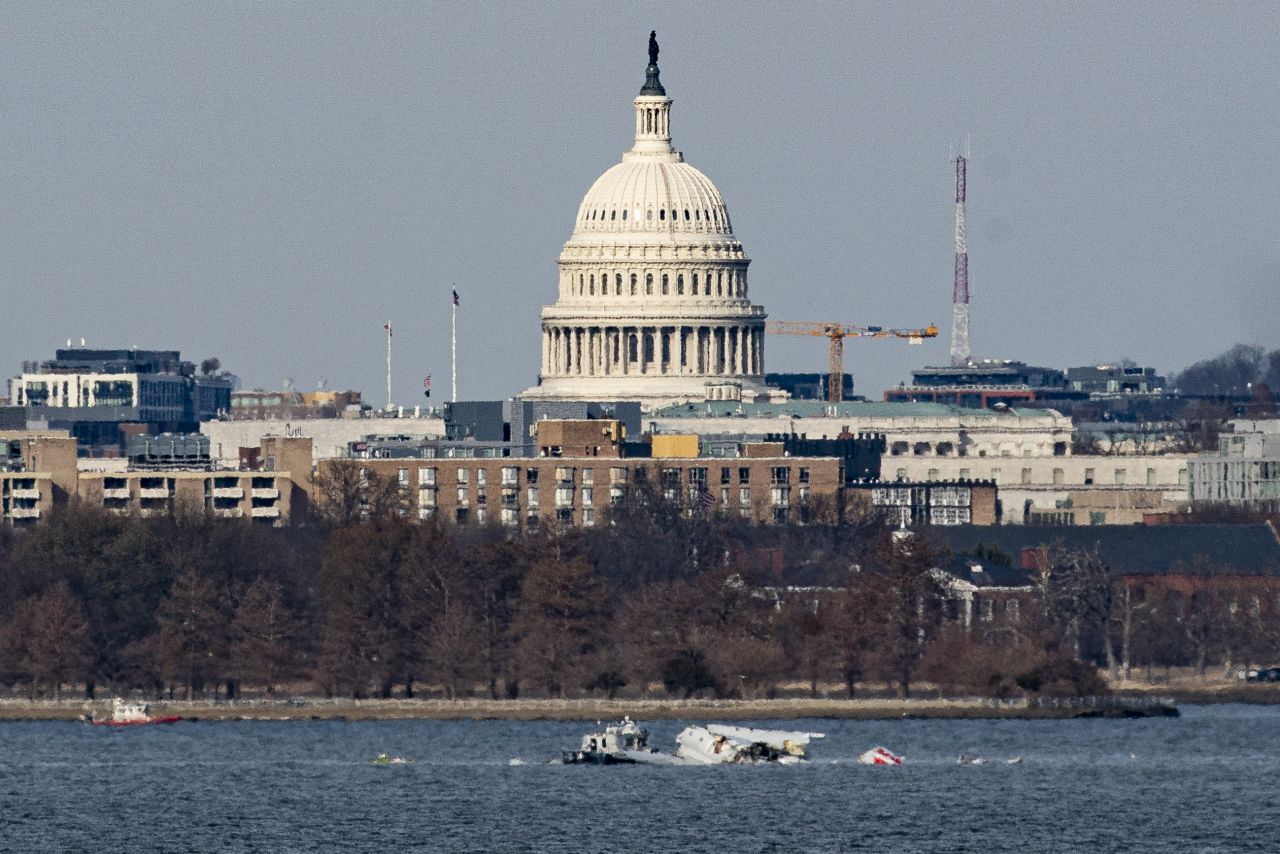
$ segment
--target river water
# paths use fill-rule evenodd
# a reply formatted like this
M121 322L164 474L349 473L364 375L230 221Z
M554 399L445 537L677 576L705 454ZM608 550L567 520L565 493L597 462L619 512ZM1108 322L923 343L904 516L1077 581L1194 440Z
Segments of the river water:
M804 766L711 767L549 766L544 762L577 743L588 725L544 722L184 722L172 726L116 729L64 722L0 723L0 851L22 851L443 851L447 852L1280 851L1280 707L1187 707L1177 719L1052 721L773 721L758 725L827 732L811 749L816 761ZM876 768L854 764L855 755L878 744L908 757L902 768ZM654 746L671 748L683 722L648 722ZM416 760L406 767L372 767L369 760L382 751ZM960 752L984 756L983 765L957 765Z

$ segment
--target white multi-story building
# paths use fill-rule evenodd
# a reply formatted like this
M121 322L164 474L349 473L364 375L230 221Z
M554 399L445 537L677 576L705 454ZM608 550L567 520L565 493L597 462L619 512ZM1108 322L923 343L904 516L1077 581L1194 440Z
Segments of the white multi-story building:
M1280 419L1262 420L1242 420L1229 421L1227 430L1220 435L1218 451L1201 454L1191 462L1191 500L1193 504L1224 503L1266 509L1280 508Z
M651 44L651 59L641 93L635 100L635 142L631 149L590 187L580 206L573 231L561 254L558 299L542 312L542 360L539 385L523 394L525 398L637 400L650 407L681 401L764 394L764 310L748 299L748 259L732 228L727 208L716 186L672 147L670 116L672 102L659 80L655 44Z

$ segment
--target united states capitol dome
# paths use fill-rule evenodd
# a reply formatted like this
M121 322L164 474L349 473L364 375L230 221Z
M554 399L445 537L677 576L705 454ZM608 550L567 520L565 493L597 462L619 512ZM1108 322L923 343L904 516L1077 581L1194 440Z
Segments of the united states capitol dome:
M559 258L558 300L542 309L543 351L538 385L524 393L525 398L639 400L648 408L692 400L752 398L769 392L764 383L764 310L749 300L747 274L750 261L734 234L725 202L710 179L688 163L672 145L670 118L672 102L659 79L657 38L651 33L645 83L635 100L634 145L592 184L579 207L572 232Z

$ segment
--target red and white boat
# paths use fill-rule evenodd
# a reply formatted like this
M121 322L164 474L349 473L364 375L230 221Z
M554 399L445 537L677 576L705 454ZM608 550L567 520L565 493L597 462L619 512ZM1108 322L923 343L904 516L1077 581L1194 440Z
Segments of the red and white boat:
M91 720L94 725L108 726L130 726L154 724L172 724L181 720L181 716L176 715L160 716L149 716L147 703L135 703L127 702L118 697L113 699L112 714L110 718L95 719Z

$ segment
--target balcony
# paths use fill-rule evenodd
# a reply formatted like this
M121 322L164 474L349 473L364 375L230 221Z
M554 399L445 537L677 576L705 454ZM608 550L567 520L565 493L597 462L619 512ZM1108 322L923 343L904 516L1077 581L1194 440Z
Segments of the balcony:
M270 506L268 507L252 507L250 513L251 517L256 518L280 518L280 507Z
M272 487L268 488L256 487L251 490L251 497L255 499L278 499L280 495L279 489Z
M10 509L9 517L15 519L35 519L41 517L41 509L38 507L14 507Z
M237 486L233 487L215 487L212 491L213 498L219 498L242 499L244 495L244 488Z
M242 508L238 507L222 508L213 508L214 515L222 517L235 518L239 518L243 516Z
M150 487L140 489L139 494L141 499L167 499L173 496L171 492L167 487Z
M131 497L129 487L118 487L116 488L103 488L103 499L121 500L119 499L127 500Z
M10 493L11 497L16 500L39 500L41 496L39 488L13 488Z

